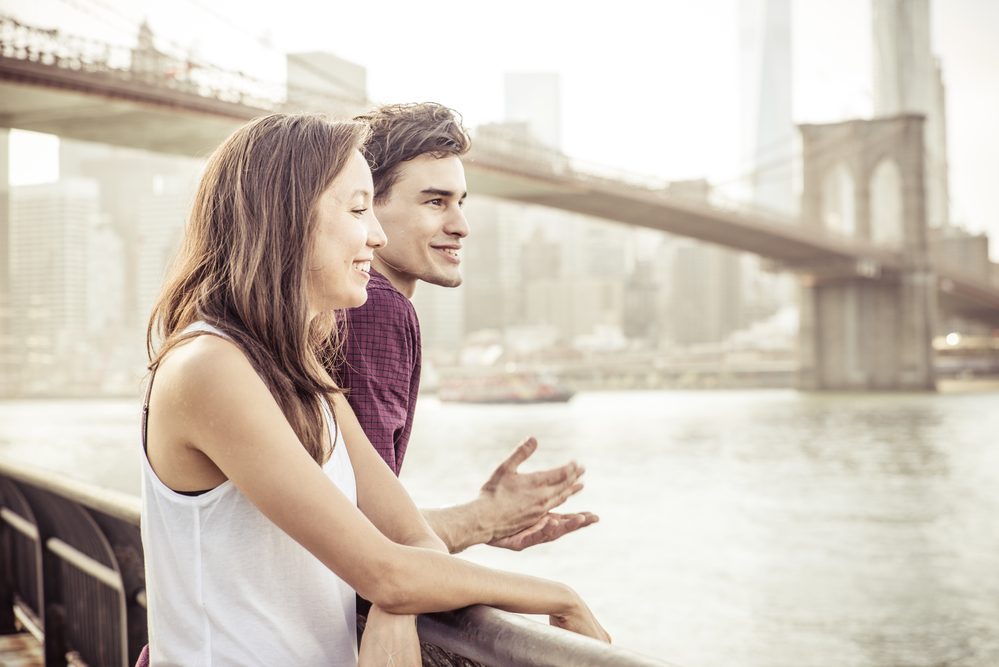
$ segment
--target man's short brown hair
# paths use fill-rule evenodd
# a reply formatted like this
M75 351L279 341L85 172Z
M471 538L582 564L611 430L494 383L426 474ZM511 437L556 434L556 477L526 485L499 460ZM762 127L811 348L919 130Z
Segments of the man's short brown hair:
M463 128L460 113L437 103L411 103L382 106L354 119L367 123L371 129L370 137L365 145L364 153L372 172L374 184L374 199L377 204L385 201L398 178L398 168L400 164L424 154L431 154L438 158L450 155L461 156L468 152L471 144L467 131Z

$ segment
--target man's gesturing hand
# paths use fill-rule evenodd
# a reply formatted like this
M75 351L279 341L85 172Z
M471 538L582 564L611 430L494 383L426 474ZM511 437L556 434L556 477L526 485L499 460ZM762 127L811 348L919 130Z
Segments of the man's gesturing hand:
M517 550L557 539L566 534L597 521L598 517L592 513L558 514L550 512L584 487L580 479L585 469L574 462L553 469L531 473L519 473L517 468L537 450L537 442L532 436L523 441L505 461L499 465L482 488L477 504L480 508L480 519L492 535L490 545Z

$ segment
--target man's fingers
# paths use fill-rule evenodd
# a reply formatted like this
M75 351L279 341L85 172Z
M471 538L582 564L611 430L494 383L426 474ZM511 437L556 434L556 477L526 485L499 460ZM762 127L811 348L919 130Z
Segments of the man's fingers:
M494 546L519 551L536 545L553 541L563 536L599 521L599 516L589 512L570 514L548 513L533 525L512 535L490 542Z
M499 467L497 471L501 469L512 472L517 470L517 468L533 454L537 447L537 440L532 436L522 441Z
M568 483L570 484L574 482L585 472L585 468L574 461L570 462L557 468L531 473L529 475L531 482L539 486L551 486Z
M518 551L533 545L545 541L541 537L545 528L552 520L549 515L544 515L534 524L522 530L507 536L494 540L489 543L493 546Z
M489 479L482 488L487 489L495 489L503 478L508 474L516 472L517 467L533 454L537 447L537 440L532 436L522 441L508 457L494 470Z
M577 482L563 489L558 493L549 498L545 505L546 510L550 510L563 504L568 498L582 490L584 486L582 482Z
M560 513L550 512L546 515L555 521L567 523L576 524L580 527L594 523L599 522L599 516L591 512L565 513Z
M507 459L502 465L514 471L536 451L537 445L537 440L532 436L527 438L518 445Z

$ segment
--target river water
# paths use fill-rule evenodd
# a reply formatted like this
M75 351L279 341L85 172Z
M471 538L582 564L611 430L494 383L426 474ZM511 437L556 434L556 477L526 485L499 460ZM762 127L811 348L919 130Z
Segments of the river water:
M566 506L599 513L601 522L555 543L516 553L478 546L462 556L482 563L562 580L579 590L619 645L686 667L796 667L999 666L999 393L955 394L818 395L783 391L583 393L565 405L463 406L422 398L402 479L420 506L434 506L469 500L494 467L525 434L537 435L541 447L524 469L554 466L572 457L587 465L586 489ZM0 401L0 457L29 463L130 493L139 492L137 401Z

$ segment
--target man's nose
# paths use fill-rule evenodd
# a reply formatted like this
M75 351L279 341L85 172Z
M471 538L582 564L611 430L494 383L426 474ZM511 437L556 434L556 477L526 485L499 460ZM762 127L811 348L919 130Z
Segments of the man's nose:
M388 240L378 219L372 209L370 212L370 219L368 227L368 236L367 245L373 248L384 248L387 244Z
M461 238L468 236L470 229L462 208L455 206L453 212L445 226L444 230L447 234Z

